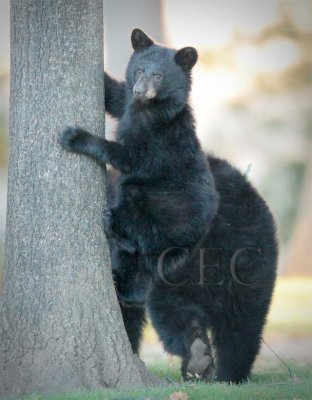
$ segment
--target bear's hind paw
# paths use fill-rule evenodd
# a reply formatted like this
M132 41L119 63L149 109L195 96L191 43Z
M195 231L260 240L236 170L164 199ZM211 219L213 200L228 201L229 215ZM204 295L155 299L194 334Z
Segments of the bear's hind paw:
M189 356L183 360L182 373L184 381L198 381L211 382L213 378L214 368L214 363L213 358L211 354L209 346L200 338L196 337L190 346Z

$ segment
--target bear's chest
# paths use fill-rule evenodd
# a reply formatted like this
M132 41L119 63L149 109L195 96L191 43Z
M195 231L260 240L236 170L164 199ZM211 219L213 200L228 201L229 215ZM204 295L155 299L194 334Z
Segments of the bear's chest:
M143 129L135 125L123 126L118 130L118 140L125 148L129 156L134 163L141 166L145 165L149 170L157 165L158 166L164 162L167 163L170 158L170 154L175 151L170 145L166 137L166 133L162 130Z

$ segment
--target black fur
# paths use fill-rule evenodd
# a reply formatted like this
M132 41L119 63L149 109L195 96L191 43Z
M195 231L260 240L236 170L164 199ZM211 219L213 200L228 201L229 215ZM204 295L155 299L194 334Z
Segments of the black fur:
M197 54L195 49L186 48L177 52L156 45L143 33L137 29L132 33L132 41L136 50L128 66L126 83L120 86L111 78L106 75L107 97L111 99L108 105L108 111L118 103L111 115L119 115L121 107L124 111L117 129L118 141L113 142L94 136L79 128L67 128L62 134L60 139L62 144L66 149L88 155L103 164L109 163L121 172L116 203L105 214L105 224L107 236L114 239L119 248L131 254L140 253L140 265L152 273L156 271L159 255L168 248L175 247L175 252L165 259L166 268L173 266L175 259L179 261L187 256L183 248L193 247L206 232L217 210L217 196L209 166L197 140L192 113L187 103L190 84L190 70L196 61ZM114 98L121 98L124 92L124 99L117 102ZM133 95L140 87L139 95Z
M146 323L146 315L145 306L136 304L135 305L122 302L119 302L120 306L125 327L127 328L127 333L129 340L131 344L132 350L135 354L139 354L140 345L143 335L143 329Z
M207 162L196 138L192 113L187 103L191 83L190 71L197 58L196 50L191 47L176 51L157 45L141 31L137 29L132 33L132 43L135 50L128 65L126 81L119 83L105 72L105 110L118 119L117 142L110 142L77 128L68 128L60 135L60 142L66 149L88 155L102 164L109 163L121 172L111 175L108 193L110 210L105 213L106 230L110 243L113 270L126 328L134 351L138 351L145 318L143 304L147 307L153 324L168 352L182 357L182 371L184 379L199 378L210 381L214 365L206 330L211 329L213 346L216 352L216 376L218 380L237 383L246 379L259 348L260 340L274 285L277 254L274 223L266 204L243 176L225 161L209 156ZM162 269L156 268L160 256L167 248L174 248L167 253Z
M219 210L210 231L205 237L200 247L206 250L203 264L207 265L200 284L200 258L199 249L195 252L191 261L185 264L174 278L176 282L188 281L178 286L169 285L160 280L150 294L148 303L151 319L168 352L184 357L188 350L184 345L184 339L188 332L189 321L197 319L212 332L213 344L216 351L216 376L218 380L239 383L248 377L252 364L258 352L262 331L270 302L275 279L277 254L274 224L272 217L265 203L242 175L225 161L209 156L209 160L215 180L217 190L220 196ZM236 261L236 274L231 272L231 260L237 250L248 248L240 253Z

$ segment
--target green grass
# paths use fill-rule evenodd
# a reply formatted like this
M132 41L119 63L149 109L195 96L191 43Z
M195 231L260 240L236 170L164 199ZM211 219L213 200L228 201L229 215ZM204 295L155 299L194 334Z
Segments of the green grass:
M24 398L23 400L120 400L142 400L147 398L151 400L168 400L170 395L175 392L184 392L189 400L255 400L259 399L270 400L306 400L311 399L312 389L312 384L311 371L312 365L300 366L291 365L293 375L290 379L286 372L281 372L275 369L268 370L264 373L252 375L250 382L243 385L211 384L200 384L202 383L174 385L162 388L144 389L126 392L118 391L109 389L96 392L84 392L60 395L43 396L36 394ZM155 374L162 376L168 376L174 379L179 379L177 369L169 369L162 365L157 365L151 368Z
M142 400L146 399L155 400L169 400L170 394L177 392L184 392L189 400L308 400L312 399L312 363L299 362L295 364L289 362L290 356L282 355L292 370L292 377L289 377L286 368L272 355L271 359L263 358L257 361L255 367L255 372L248 383L240 386L221 384L211 384L207 385L199 383L188 385L182 383L178 364L172 359L170 363L163 361L157 363L154 359L147 365L157 376L170 378L178 383L171 386L125 392L118 391L111 389L95 392L85 392L57 395L58 394L45 396L38 394L22 398L25 400ZM311 312L312 300L312 278L278 278L275 293L264 336L269 343L272 338L279 340L303 338L310 339L312 331L312 316ZM151 345L157 340L155 333L149 326L145 333L145 341Z

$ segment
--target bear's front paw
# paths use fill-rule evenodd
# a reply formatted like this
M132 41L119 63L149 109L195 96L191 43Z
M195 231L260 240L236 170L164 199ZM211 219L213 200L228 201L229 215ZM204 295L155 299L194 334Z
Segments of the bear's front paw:
M70 151L81 151L81 147L85 145L89 136L90 136L87 132L81 129L73 127L66 127L60 134L58 140L62 147Z

